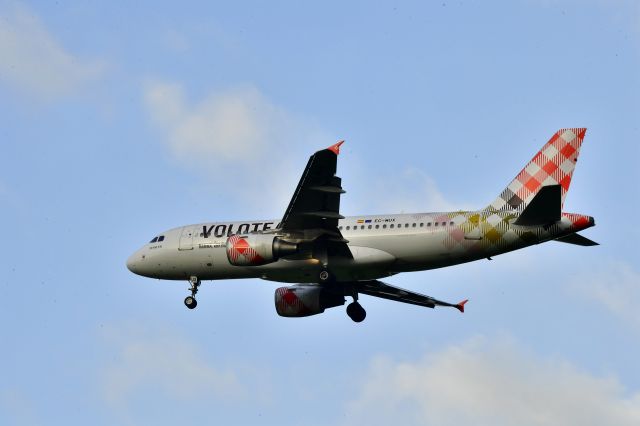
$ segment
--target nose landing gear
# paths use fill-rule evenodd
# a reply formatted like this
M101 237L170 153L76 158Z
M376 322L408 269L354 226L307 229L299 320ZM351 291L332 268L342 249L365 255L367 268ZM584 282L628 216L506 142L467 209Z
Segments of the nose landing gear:
M197 305L197 301L195 298L195 296L198 291L198 287L200 286L201 282L196 276L191 276L189 280L191 285L190 289L191 293L191 296L187 296L184 301L185 306L189 309L194 309Z
M190 296L187 296L184 301L185 306L189 309L194 309L197 305L197 301L194 297Z

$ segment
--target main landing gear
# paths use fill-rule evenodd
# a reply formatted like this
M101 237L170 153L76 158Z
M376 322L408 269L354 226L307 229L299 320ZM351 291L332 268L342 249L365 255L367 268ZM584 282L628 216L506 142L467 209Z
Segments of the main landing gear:
M191 276L189 280L191 285L190 289L191 293L191 296L187 296L184 301L185 306L189 309L194 309L197 305L197 301L195 298L195 296L198 291L198 287L200 286L201 282L196 276Z
M364 308L358 303L358 294L356 290L352 289L347 292L352 293L350 297L353 297L353 302L348 305L346 311L347 314L354 322L359 323L363 321L366 317L366 312ZM323 284L330 287L335 283L335 277L326 267L324 264L318 273L317 278L319 284Z
M354 301L348 305L346 310L347 314L354 322L359 323L363 321L366 317L366 312L364 308L358 303L358 296L355 292L353 297Z

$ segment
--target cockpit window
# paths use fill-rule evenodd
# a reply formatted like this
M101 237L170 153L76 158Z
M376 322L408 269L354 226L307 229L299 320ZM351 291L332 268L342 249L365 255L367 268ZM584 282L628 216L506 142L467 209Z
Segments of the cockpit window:
M158 237L154 237L150 242L150 243L154 243L158 241Z
M161 236L159 236L157 241L160 242L164 241L164 237L165 238L162 234Z

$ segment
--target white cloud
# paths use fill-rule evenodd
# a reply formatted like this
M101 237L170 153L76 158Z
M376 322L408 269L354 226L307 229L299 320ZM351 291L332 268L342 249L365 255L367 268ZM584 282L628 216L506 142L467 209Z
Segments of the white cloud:
M346 416L350 424L384 425L388 424L445 425L471 424L476 425L558 425L567 424L596 425L613 424L622 426L640 424L640 392L628 396L618 380L611 377L597 377L579 370L568 362L555 359L541 359L523 351L513 342L504 339L494 343L485 338L474 338L463 344L451 346L441 351L428 354L421 360L414 362L398 362L382 357L376 358L371 364L365 381L358 395L348 406Z
M148 84L145 94L145 101L155 123L168 130L168 141L173 153L182 160L200 161L210 163L239 162L241 166L265 156L269 150L276 147L283 138L288 139L293 127L292 121L284 110L270 103L257 89L249 87L209 95L198 104L190 105L186 101L183 89L177 84L161 83Z
M16 7L11 10L0 15L0 80L11 87L16 86L41 98L49 99L70 93L85 83L98 77L103 73L104 66L101 62L83 60L69 53L47 30L41 21L35 16L22 7Z
M640 273L627 263L620 261L610 261L595 264L590 271L586 271L576 276L572 286L574 290L579 292L605 308L625 322L640 330L640 312L637 308L637 302L640 298Z
M130 410L129 402L139 392L143 392L151 388L172 400L184 402L205 402L213 398L231 401L244 398L247 391L241 383L234 372L217 367L212 367L213 363L206 359L196 346L182 338L167 332L160 335L151 335L148 331L144 333L132 333L123 329L114 328L109 330L107 337L115 351L114 360L106 367L103 377L103 391L107 403L125 417Z
M144 94L144 100L153 123L166 134L165 139L173 158L190 169L214 179L217 184L224 181L225 185L215 185L216 192L238 197L241 202L267 210L260 214L282 214L311 153L334 143L335 138L328 136L309 120L295 115L272 102L254 87L245 87L210 93L198 102L189 102L181 85L173 83L155 82L147 84Z

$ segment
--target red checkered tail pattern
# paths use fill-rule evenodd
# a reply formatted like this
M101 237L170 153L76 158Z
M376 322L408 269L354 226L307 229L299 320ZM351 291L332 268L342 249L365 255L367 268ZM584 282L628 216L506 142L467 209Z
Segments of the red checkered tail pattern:
M569 188L572 176L579 154L581 145L586 132L586 128L568 128L557 131L553 136L516 177L486 209L491 210L515 210L522 211L534 197L542 187L552 185L560 185L562 206Z

